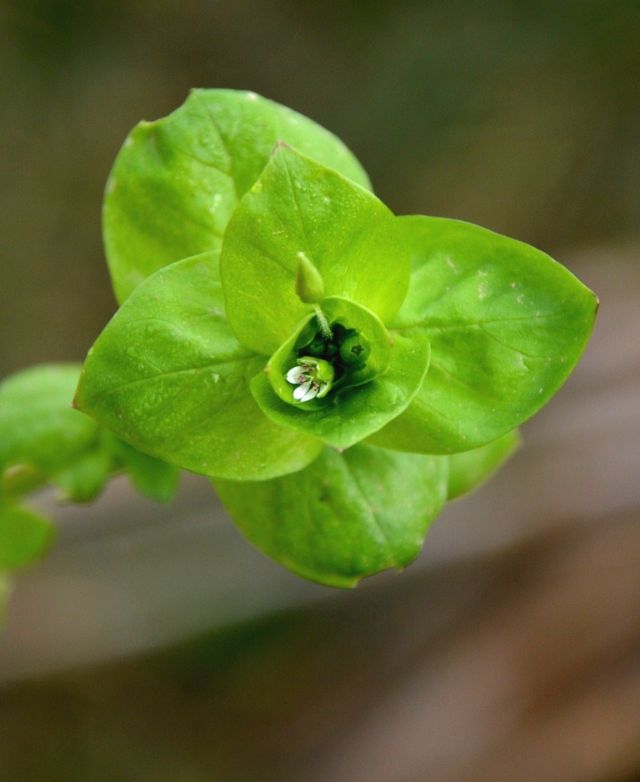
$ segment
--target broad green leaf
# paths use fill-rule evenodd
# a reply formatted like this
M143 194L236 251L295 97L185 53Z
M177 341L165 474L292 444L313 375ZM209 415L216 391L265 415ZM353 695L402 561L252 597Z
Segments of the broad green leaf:
M35 512L20 506L0 503L0 570L12 570L27 565L44 553L51 543L53 536L53 527L47 519Z
M445 501L447 489L447 460L440 457L400 453L359 444L341 454L327 447L317 459L301 472L270 481L252 483L248 491L246 483L215 480L214 484L224 504L236 523L250 541L265 553L300 576L332 586L351 587L363 577L388 568L401 569L414 559L420 550L428 527Z
M340 296L367 307L384 321L396 313L405 296L409 281L409 255L403 243L398 240L397 219L375 196L337 173L301 155L285 145L279 145L256 183L244 197L234 213L225 235L220 262L227 315L240 343L259 353L270 355L287 339L301 320L313 311L312 306L301 301L295 290L300 255L309 260L321 275L326 296Z
M592 329L597 305L596 297L564 267L531 246L463 222L418 216L398 219L414 256L410 291L392 326L399 329L421 326L427 329L432 348L431 368L425 382L405 413L373 438L375 444L402 450L438 453L466 451L492 441L518 426L544 405L565 381L582 353Z
M514 430L488 444L466 452L461 452L448 456L449 466L448 500L452 500L477 488L492 476L515 451L521 442L518 432Z
M0 473L12 465L23 465L33 468L47 477L62 469L92 446L96 439L98 428L95 422L73 409L71 405L79 373L79 366L72 364L45 364L16 373L0 383Z
M264 479L301 469L320 452L321 442L273 423L262 414L248 390L248 382L267 362L241 347L225 321L221 289L216 275L214 254L205 254L163 268L138 287L112 319L87 356L76 396L76 405L134 447L170 463L199 473L235 479Z
M141 281L162 266L202 252L218 250L228 221L238 202L260 175L276 142L284 140L308 156L337 171L366 188L370 187L368 177L355 158L338 138L302 115L250 92L195 89L181 107L168 116L153 122L141 122L128 136L117 158L107 185L104 208L104 237L108 261L117 298L121 303Z
M391 332L392 344L389 366L385 372L363 385L339 391L331 397L331 404L321 409L304 409L302 405L294 406L283 401L277 396L265 372L260 372L251 383L251 390L260 407L274 422L319 438L327 444L337 448L348 448L377 431L406 408L421 386L429 365L429 345L422 329L414 329L401 332Z

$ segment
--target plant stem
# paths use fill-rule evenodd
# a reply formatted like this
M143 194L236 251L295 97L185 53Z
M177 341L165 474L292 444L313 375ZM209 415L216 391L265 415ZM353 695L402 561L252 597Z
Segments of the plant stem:
M326 317L322 311L319 305L314 305L314 310L321 329L322 333L325 337L330 339L332 336L332 332L328 321Z

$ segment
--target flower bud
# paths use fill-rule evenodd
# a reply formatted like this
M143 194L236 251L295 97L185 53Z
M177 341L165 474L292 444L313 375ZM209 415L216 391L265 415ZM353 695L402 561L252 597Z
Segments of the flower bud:
M341 359L345 365L356 367L361 367L365 365L370 353L371 349L367 340L356 331L352 331L348 333L340 344L339 353Z
M325 293L324 281L320 273L314 264L307 257L303 252L297 252L296 293L302 302L313 304L319 301L324 297Z

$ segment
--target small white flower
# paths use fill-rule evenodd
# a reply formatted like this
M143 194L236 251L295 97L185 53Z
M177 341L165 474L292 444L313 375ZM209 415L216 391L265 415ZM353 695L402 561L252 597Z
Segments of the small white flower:
M323 398L331 390L334 377L334 370L330 363L322 359L311 357L303 357L298 360L297 365L286 372L285 378L290 384L299 386L293 392L293 398L302 404L315 398Z

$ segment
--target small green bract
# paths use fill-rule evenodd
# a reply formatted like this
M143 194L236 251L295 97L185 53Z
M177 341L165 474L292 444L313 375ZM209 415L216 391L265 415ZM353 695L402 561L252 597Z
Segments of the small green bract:
M402 568L418 554L428 527L446 501L477 487L518 445L517 427L546 403L568 377L586 345L596 313L596 297L567 270L538 249L461 221L420 216L398 217L373 194L365 171L341 141L310 120L253 93L224 90L194 90L183 106L161 121L140 123L125 142L108 181L104 207L104 238L114 289L121 306L87 356L75 398L76 406L134 449L164 462L209 476L238 526L254 544L297 574L327 584L344 587L385 568Z

